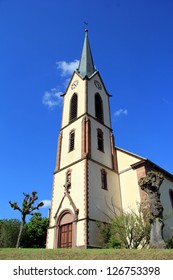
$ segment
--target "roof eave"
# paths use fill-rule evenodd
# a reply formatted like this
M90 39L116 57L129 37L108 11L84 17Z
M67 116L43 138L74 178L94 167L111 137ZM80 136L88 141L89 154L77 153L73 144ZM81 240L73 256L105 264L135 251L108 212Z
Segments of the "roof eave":
M172 174L161 167L150 160L148 159L144 159L140 161L131 165L132 169L136 169L142 166L146 166L148 163L151 167L151 169L155 169L158 170L162 173L167 177L173 181L173 174Z

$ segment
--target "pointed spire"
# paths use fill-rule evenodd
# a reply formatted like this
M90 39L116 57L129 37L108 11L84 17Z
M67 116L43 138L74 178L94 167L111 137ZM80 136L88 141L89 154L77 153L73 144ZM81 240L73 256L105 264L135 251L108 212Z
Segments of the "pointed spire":
M77 70L80 75L84 78L85 76L90 77L96 70L94 66L92 55L88 38L88 31L86 28L85 33L85 37L82 51L81 58L79 64L79 68Z

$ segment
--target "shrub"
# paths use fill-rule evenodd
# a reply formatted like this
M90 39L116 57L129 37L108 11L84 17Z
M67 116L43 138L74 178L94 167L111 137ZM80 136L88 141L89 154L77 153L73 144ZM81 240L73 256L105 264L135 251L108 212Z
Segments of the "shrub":
M116 248L143 248L148 246L150 238L150 228L149 211L147 207L141 204L138 208L138 213L131 211L126 212L124 211L117 211L117 215L114 210L114 216L110 219L110 223L107 224L103 223L99 223L98 226L100 230L100 234L101 240L103 247Z

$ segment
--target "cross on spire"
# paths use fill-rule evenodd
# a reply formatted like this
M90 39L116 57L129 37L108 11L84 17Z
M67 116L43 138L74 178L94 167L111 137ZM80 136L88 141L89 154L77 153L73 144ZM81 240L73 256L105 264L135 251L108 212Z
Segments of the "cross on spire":
M88 31L88 22L84 22L85 27L85 31Z

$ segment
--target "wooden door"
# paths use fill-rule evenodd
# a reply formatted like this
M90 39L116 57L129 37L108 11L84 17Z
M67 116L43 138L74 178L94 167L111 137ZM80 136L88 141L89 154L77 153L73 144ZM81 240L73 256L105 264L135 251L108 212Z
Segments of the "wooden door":
M72 248L72 223L69 224L61 225L60 232L60 247L63 248Z

